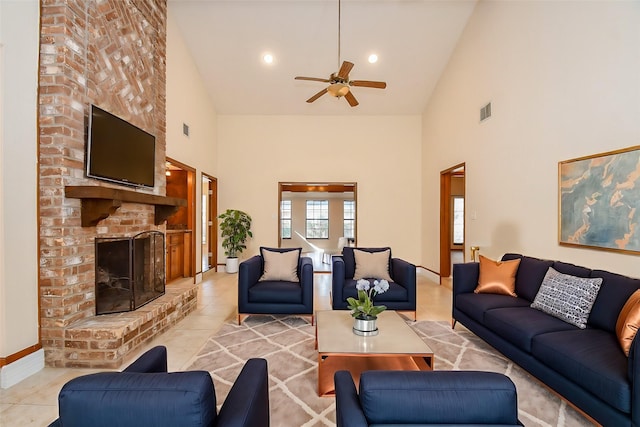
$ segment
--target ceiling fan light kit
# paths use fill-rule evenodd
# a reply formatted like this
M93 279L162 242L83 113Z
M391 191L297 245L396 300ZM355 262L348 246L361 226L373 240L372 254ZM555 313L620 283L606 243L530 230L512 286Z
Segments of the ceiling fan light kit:
M341 97L346 95L349 91L349 86L343 83L332 83L327 89L328 93L332 96L337 97Z
M316 81L325 83L329 83L329 86L314 95L305 102L312 103L326 93L328 93L332 96L337 98L344 97L352 108L359 104L355 97L351 91L350 86L364 87L382 89L386 89L386 82L359 80L349 81L349 74L354 64L348 61L343 61L338 72L330 75L329 79L325 79L313 77L306 77L298 76L294 79L301 80ZM341 13L340 0L338 0L338 64L340 64L340 17Z

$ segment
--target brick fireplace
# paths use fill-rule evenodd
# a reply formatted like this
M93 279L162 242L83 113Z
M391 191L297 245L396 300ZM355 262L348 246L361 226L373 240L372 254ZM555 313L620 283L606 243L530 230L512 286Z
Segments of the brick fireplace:
M95 316L95 264L94 241L96 237L129 237L144 231L165 231L165 224L154 224L154 205L126 201L108 217L91 226L81 226L81 199L65 197L65 186L95 186L123 188L84 177L84 169L86 121L90 103L97 105L154 135L156 139L155 188L147 190L127 190L165 196L165 150L166 0L41 0L41 14L39 120L40 307L41 340L47 366L119 367L124 356L173 324L195 308L195 289L167 289L167 293L135 317L116 315Z

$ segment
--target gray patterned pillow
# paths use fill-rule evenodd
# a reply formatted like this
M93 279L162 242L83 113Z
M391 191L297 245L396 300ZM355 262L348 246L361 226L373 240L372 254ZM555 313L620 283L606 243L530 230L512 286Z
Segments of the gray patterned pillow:
M537 309L583 329L585 328L593 305L600 289L603 278L582 278L560 273L551 267L549 267L541 286L530 307Z

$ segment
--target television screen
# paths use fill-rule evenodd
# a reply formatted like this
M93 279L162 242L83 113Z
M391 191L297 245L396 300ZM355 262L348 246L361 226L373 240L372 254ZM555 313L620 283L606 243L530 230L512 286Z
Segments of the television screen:
M94 105L91 105L88 130L87 147L86 174L90 177L133 186L154 187L155 173L155 137L130 123Z

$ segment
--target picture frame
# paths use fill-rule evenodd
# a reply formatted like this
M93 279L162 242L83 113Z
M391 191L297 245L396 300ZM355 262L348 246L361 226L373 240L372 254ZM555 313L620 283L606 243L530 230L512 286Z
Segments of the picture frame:
M559 203L558 237L560 245L584 247L635 254L640 254L640 145L627 148L563 161L558 163Z

